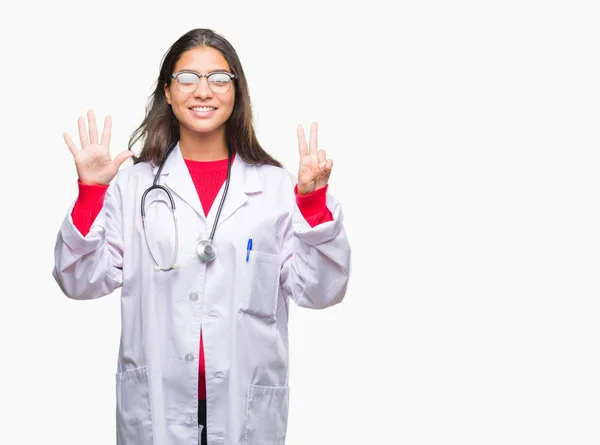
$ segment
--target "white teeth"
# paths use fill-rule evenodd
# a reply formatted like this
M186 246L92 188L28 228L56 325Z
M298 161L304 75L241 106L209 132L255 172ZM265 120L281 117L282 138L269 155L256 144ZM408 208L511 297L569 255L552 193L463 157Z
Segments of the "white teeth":
M210 107L195 107L191 109L194 111L201 112L205 112L212 111L216 110L216 108Z

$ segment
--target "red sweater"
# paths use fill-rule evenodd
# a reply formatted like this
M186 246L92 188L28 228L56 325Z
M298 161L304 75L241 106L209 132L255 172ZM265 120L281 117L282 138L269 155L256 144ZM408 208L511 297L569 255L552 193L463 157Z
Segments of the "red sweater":
M228 160L223 160L203 162L199 161L185 160L187 166L199 196L206 217L207 216L215 198L226 179ZM108 186L102 185L84 185L78 181L79 195L72 212L72 218L75 226L83 236L87 235L93 222L102 208ZM298 195L296 186L294 190L298 207L306 221L313 227L321 223L333 220L333 216L326 206L326 194L328 186L322 188L308 195ZM199 351L199 387L198 398L203 401L206 397L205 372L205 366L203 344L201 332Z

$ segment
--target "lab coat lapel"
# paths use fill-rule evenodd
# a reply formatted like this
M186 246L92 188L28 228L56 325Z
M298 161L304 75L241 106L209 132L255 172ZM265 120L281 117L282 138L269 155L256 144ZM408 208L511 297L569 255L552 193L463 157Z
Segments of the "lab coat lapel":
M222 210L218 219L218 227L222 224L247 202L248 198L248 194L261 192L261 188L256 166L245 163L238 154L235 158L231 170L231 177L229 186ZM221 188L212 205L208 215L207 226L212 229L225 188L225 182Z
M173 150L169 156L161 173L161 179L170 190L177 195L189 205L203 218L205 218L198 194L186 164L179 149L179 143Z

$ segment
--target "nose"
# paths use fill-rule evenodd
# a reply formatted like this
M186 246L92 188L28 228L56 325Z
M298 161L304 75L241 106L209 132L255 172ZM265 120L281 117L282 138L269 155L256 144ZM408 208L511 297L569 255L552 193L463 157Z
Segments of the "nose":
M203 99L205 99L209 97L212 97L212 92L209 87L208 82L208 80L204 76L200 78L200 81L198 86L194 93L194 96Z

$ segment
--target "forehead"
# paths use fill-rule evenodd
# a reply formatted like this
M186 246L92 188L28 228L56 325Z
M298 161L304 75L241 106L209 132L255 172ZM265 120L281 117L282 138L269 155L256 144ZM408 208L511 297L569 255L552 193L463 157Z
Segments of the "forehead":
M191 70L202 73L207 73L212 71L221 70L230 71L230 67L221 52L211 47L196 47L182 53L182 54L175 66L175 71L187 70Z

